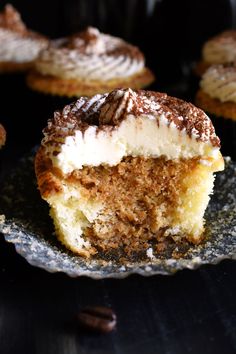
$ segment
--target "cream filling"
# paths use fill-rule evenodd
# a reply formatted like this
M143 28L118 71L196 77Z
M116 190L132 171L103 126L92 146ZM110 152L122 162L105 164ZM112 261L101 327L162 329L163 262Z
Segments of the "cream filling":
M28 62L32 61L36 59L40 51L47 46L47 41L28 38L23 37L16 33L5 29L0 29L0 61L12 61L20 63Z
M213 160L219 158L220 154L218 147L213 147L210 141L204 142L197 140L197 135L189 137L184 129L180 131L176 127L172 122L169 126L167 120L164 115L161 115L159 121L159 127L155 117L146 115L136 117L132 115L128 115L126 119L117 127L110 131L100 130L95 126L90 126L83 134L80 130L76 131L74 136L67 136L64 141L59 147L57 156L52 155L55 151L55 146L46 146L47 152L51 159L54 166L57 167L65 174L69 173L76 169L80 169L84 166L98 166L102 164L113 166L119 163L126 156L140 156L156 158L164 155L168 159L191 158L197 156L202 156L202 161L209 158Z

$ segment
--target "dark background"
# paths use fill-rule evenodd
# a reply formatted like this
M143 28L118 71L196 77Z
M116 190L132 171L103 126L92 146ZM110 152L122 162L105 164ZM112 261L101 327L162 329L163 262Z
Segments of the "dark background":
M172 276L155 276L147 278L139 276L132 276L123 280L95 280L84 278L72 279L63 274L51 274L31 266L16 253L13 246L6 243L0 234L0 354L55 354L96 353L137 354L181 354L186 353L201 354L231 354L236 353L236 308L235 304L236 292L236 263L232 261L224 261L218 265L205 266L195 271L184 270ZM194 62L199 59L203 42L211 36L227 28L235 27L235 1L219 0L164 0L160 1L126 0L85 0L49 1L16 0L11 2L21 12L23 20L32 29L54 38L73 33L89 25L97 26L101 31L119 36L139 46L145 54L148 66L156 73L157 81L152 88L192 100L191 69ZM65 104L66 100L37 95L26 88L23 75L2 75L0 79L1 89L1 103L0 120L6 126L8 134L7 145L1 152L0 178L6 178L21 155L40 142L41 129L56 108ZM117 330L106 335L92 335L80 331L72 319L84 305L110 305L116 312L118 319ZM0 1L1 9L6 2Z
M71 34L84 28L89 25L97 27L103 32L118 36L139 46L146 55L147 63L157 75L157 88L166 87L167 83L174 83L186 73L186 65L199 58L202 44L207 39L225 29L236 27L236 0L230 0L46 0L37 1L27 0L14 0L10 2L19 10L25 23L31 28L53 38ZM0 1L1 7L9 1Z

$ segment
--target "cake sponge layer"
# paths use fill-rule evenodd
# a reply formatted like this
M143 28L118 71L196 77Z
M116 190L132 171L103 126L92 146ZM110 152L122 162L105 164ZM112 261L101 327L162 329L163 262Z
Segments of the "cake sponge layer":
M90 256L99 250L108 251L112 249L122 248L128 253L135 251L146 249L150 246L150 241L161 242L167 237L171 237L179 241L183 239L197 244L201 241L204 229L204 213L209 201L209 196L212 192L214 180L212 164L198 158L174 160L167 160L163 157L157 158L127 157L115 166L105 166L85 167L72 173L66 177L61 175L58 170L52 168L52 172L54 188L44 189L44 196L51 207L51 213L59 239L71 250L81 255ZM48 173L43 174L41 169L41 190L49 183Z

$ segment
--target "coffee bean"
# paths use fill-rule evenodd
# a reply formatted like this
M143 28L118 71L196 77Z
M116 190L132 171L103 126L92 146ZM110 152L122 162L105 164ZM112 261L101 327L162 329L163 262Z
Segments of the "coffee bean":
M80 327L89 330L96 332L105 333L107 333L111 331L115 328L116 324L116 315L111 308L100 306L89 306L80 311L78 315L78 319Z

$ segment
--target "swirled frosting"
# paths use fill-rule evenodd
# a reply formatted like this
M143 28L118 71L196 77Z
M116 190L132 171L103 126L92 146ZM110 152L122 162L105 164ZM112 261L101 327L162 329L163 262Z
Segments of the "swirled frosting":
M236 66L229 66L217 65L211 67L206 71L201 80L200 85L201 89L211 97L219 100L222 102L236 102Z
M218 35L207 41L203 47L203 57L204 61L213 64L218 64L231 63L235 61L236 59L236 30L228 30L230 31L225 31Z
M119 78L123 78L128 77L141 71L145 67L144 57L138 48L127 43L120 38L101 33L95 28L89 26L86 30L70 37L54 41L50 48L42 51L36 63L36 67L37 71L44 75L52 75L60 78L71 79L80 78L86 80L100 80L104 81Z
M116 165L124 156L134 156L157 157L164 156L168 159L189 158L196 156L213 159L219 157L219 151L220 143L209 117L201 110L191 104L165 94L149 91L134 91L130 89L116 89L109 94L97 95L91 98L82 97L72 104L67 106L60 112L55 112L54 118L48 121L48 125L44 132L45 138L41 141L46 153L52 161L54 165L64 173L69 173L74 169L79 169L86 165L97 166L101 164Z
M0 61L9 61L16 62L20 63L33 61L38 55L38 53L48 45L48 41L42 36L34 32L28 30L25 25L22 21L19 13L10 5L6 5L4 11L0 13Z

